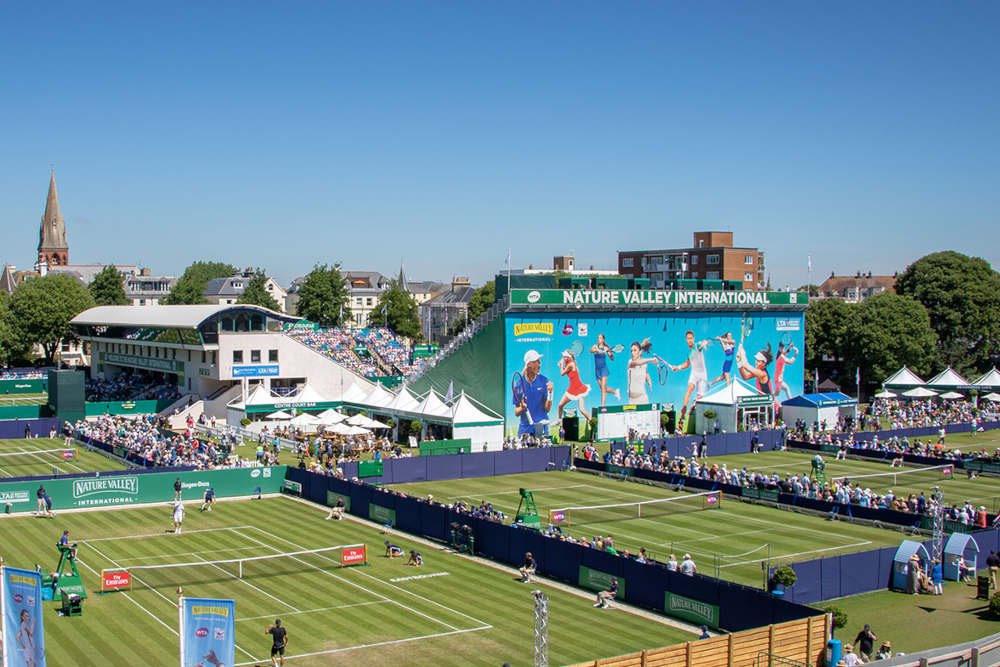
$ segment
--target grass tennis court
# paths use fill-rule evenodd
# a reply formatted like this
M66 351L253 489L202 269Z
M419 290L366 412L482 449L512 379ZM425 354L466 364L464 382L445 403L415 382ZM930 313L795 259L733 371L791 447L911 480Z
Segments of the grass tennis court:
M66 448L62 438L33 438L29 439L0 439L0 478L28 476L51 476L55 467L61 474L79 473L125 469L124 465L86 448L79 444ZM73 451L73 458L67 459L64 455L64 451Z
M565 526L563 531L576 537L613 536L617 549L635 553L642 546L657 560L665 561L672 552L680 559L685 552L691 553L702 574L715 576L717 555L719 577L759 588L763 583L761 562L770 556L772 565L799 561L898 544L904 538L900 532L851 524L843 521L830 522L818 517L725 499L718 510L687 511L648 518L615 519ZM485 499L512 518L518 506L520 487L531 490L544 523L550 509L640 501L684 495L661 487L606 478L582 472L551 472L396 485L391 488L418 496L432 494L437 502L450 503L460 500L476 504Z
M288 628L290 640L286 657L290 665L381 664L495 665L532 663L533 638L532 589L544 589L550 598L550 663L566 664L691 640L692 634L617 608L594 610L591 595L578 595L542 584L522 585L513 574L395 534L391 539L406 550L416 548L424 556L425 565L418 569L383 557L383 536L377 528L350 520L324 521L327 510L286 498L218 502L212 512L201 513L190 502L182 536L169 533L170 506L111 511L61 513L56 522L24 517L0 519L0 540L8 565L31 568L37 562L53 569L58 555L54 546L63 528L79 543L80 570L89 594L81 617L61 618L51 602L45 623L48 664L54 667L87 664L122 666L178 664L176 586L181 583L187 596L235 598L237 614L237 665L269 665L269 640L262 632L278 616ZM234 577L228 565L141 572L132 592L97 593L101 568L252 557L365 542L370 548L370 566L342 568L330 554L298 556L248 567L242 580ZM613 622L614 632L593 631Z

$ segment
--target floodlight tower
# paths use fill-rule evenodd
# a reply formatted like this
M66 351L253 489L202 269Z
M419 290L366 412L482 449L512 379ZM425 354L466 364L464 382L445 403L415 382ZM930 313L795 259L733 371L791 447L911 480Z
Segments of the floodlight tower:
M537 590L532 592L534 600L534 667L548 667L548 631L549 601L544 592Z
M936 562L942 559L944 536L944 517L943 492L939 486L934 486L931 488L934 505L932 516L932 551L931 555L932 561Z

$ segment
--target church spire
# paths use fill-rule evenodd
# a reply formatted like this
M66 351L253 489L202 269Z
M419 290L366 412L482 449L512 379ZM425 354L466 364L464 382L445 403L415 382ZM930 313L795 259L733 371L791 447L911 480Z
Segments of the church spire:
M53 168L50 174L50 180L44 215L41 220L38 253L38 265L44 264L48 267L68 264L68 243L66 237L65 221L60 211L58 195Z

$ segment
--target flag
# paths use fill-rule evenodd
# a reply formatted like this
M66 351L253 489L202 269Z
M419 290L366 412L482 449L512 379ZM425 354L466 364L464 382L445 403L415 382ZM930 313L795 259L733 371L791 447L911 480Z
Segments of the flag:
M807 255L807 269L811 274L812 268L812 264L811 255Z
M454 384L452 379L449 384L445 397L445 401L450 404L454 399Z
M860 383L861 385L860 376L860 368L856 366L856 378L855 376L857 390L860 397Z
M182 667L194 667L205 664L223 664L229 666L235 664L235 601L230 599L182 598L180 616L180 646Z
M3 655L3 667L45 667L44 620L41 593L41 573L9 567L3 567L0 579L0 586L3 611L2 624L3 647L7 647Z

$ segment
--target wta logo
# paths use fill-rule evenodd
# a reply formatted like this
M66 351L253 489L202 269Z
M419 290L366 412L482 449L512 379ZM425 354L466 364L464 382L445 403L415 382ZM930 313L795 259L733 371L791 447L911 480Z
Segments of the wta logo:
M514 325L514 335L519 336L529 334L536 334L553 335L554 327L552 322L538 322L536 323L518 323Z
M565 521L565 513L562 511L553 511L550 518L552 523L560 523Z
M719 495L717 494L707 495L705 501L707 505L716 505L719 501Z

